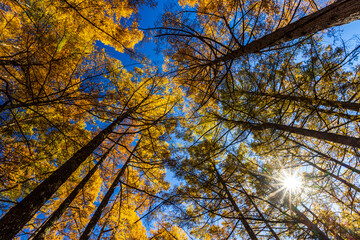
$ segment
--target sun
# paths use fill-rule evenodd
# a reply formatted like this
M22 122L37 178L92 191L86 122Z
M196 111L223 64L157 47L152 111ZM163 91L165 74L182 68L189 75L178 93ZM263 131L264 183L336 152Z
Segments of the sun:
M298 171L294 170L286 170L288 171L283 170L280 175L279 177L279 181L278 185L279 187L279 191L283 191L283 199L286 198L290 201L290 203L294 200L299 198L302 193L304 189L304 184L301 175L299 175Z
M302 177L296 170L292 169L293 170L284 170L280 171L276 178L275 176L274 178L277 183L276 185L278 188L276 192L274 194L278 193L279 192L283 192L283 197L289 196L288 197L294 196L302 194L301 193L304 189L304 185Z
M296 174L285 174L284 178L282 180L282 184L284 188L288 191L292 193L294 192L298 192L302 187L302 181L301 176L300 176L295 173Z
M299 173L299 169L282 169L275 175L271 178L274 180L274 191L268 197L270 198L274 196L280 197L280 200L287 204L296 204L302 197L307 192L307 188L301 173Z

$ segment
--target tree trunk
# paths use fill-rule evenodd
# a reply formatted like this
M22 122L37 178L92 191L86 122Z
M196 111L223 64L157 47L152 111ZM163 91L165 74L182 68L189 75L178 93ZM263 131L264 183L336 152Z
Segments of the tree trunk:
M212 64L232 60L249 53L256 53L263 49L270 47L318 32L325 29L335 26L343 25L351 22L360 19L360 0L339 0L326 7L300 19L288 25L258 39L227 54L212 61Z
M285 200L290 207L293 212L295 212L295 213L298 218L300 222L307 226L308 229L311 230L314 235L317 239L326 240L330 240L326 234L322 231L311 221L307 218L305 214L298 210L297 207L290 203L289 202L286 198Z
M274 230L269 223L269 221L265 219L264 215L262 213L253 200L248 194L245 188L240 184L240 186L242 190L245 194L251 203L254 207L255 209L263 220L265 224L273 236L276 240L280 240L277 234Z
M129 163L131 158L136 150L140 142L140 140L139 140L133 150L120 170L118 174L99 205L88 224L87 225L80 238L80 240L86 240L90 238L91 234L102 214L103 209L106 207L114 191L126 169L128 164Z
M246 220L244 216L233 198L226 185L226 184L219 173L214 164L214 169L217 177L224 189L226 193L227 197L231 203L236 212L238 213L240 220L245 228L245 229L249 235L252 240L256 240L258 239L256 235L253 231L249 224Z
M291 139L289 140L300 146L304 148L305 148L311 152L313 152L317 154L322 158L326 159L335 163L352 171L358 173L356 174L360 174L360 170L355 168L355 167L350 166L350 165L340 161L328 155L310 147L303 144L295 140Z
M97 134L94 138L78 151L68 160L39 185L20 202L9 210L0 220L0 236L4 239L13 239L15 236L46 202L57 190L72 174L93 152L106 138L111 133L112 133L117 126L132 113L133 109L130 109L122 114L117 118L107 127Z
M259 123L254 123L238 120L232 120L226 119L218 115L215 115L220 119L224 121L231 122L245 127L249 129L249 130L258 131L269 129L279 130L291 133L299 134L299 135L311 137L321 140L327 141L340 144L346 145L351 147L360 148L360 138L346 136L333 133L325 132L297 127L290 126L281 124L267 122Z
M360 140L359 138L346 136L333 133L319 131L302 128L289 126L280 124L272 123L267 123L269 122L259 125L261 126L265 129L269 128L277 130L282 130L287 132L294 133L305 136L312 137L318 139L341 144L357 148L360 148Z
M70 194L61 204L42 225L35 233L35 236L31 239L36 240L43 240L50 229L56 221L58 221L62 215L70 205L75 198L89 180L94 174L107 157L111 151L116 145L122 137L123 136L119 137L115 144L104 153L100 159L96 164L87 174L82 180L75 188Z
M302 102L306 104L308 104L312 106L316 105L316 106L320 105L328 107L336 108L340 108L354 111L359 112L360 110L360 104L358 103L350 102L338 101L323 99L315 99L302 96L298 96L286 95L278 93L269 93L259 92L243 91L239 91L242 93L261 96L265 96L279 99L293 101Z
M304 159L302 159L300 160L310 165L320 171L327 175L331 176L332 177L341 182L350 188L352 188L356 191L360 193L360 188L356 186L344 179L336 175L331 172L327 171L327 170L320 167L316 164Z

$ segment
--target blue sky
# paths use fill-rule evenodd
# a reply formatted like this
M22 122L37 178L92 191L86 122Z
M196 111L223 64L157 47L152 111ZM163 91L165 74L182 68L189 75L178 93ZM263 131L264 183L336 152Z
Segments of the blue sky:
M147 6L141 6L139 10L139 16L140 18L139 23L139 27L142 29L153 28L155 25L155 23L160 17L166 4L178 2L173 0L168 1L164 0L158 0L155 8ZM163 56L155 52L156 45L153 38L151 38L141 44L136 44L136 49L150 59L151 59L152 63L158 65L156 66L161 66L163 62ZM97 45L106 49L107 52L112 56L120 60L124 66L129 65L130 69L136 61L132 60L126 53L120 53L114 50L114 48L107 46L100 42L97 42Z
M151 28L156 26L156 22L160 17L167 5L173 4L177 4L177 0L157 0L157 5L155 8L146 6L141 6L139 10L139 27L143 29ZM141 44L136 44L136 49L150 59L151 59L152 63L158 66L161 66L163 62L163 56L155 51L156 45L154 42L154 38L150 38L145 42ZM341 26L336 28L342 30L341 36L345 42L349 43L348 40L353 45L360 40L360 20ZM133 60L125 53L120 53L116 51L111 47L106 46L100 42L98 42L97 45L105 48L110 55L122 61L123 65L125 66L129 65L130 67L137 62ZM331 43L325 39L325 43Z

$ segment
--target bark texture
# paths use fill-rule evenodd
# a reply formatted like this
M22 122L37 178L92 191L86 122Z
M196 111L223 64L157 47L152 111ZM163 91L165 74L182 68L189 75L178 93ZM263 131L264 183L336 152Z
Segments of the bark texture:
M291 101L295 101L300 102L311 105L316 106L320 105L328 107L336 108L340 108L349 110L359 112L360 108L360 104L355 102L348 102L332 100L324 99L316 99L302 96L286 95L278 93L272 93L274 94L261 92L241 91L241 93L252 95L271 97L273 98Z
M326 234L322 231L311 221L307 218L305 214L298 210L297 207L292 204L291 205L287 199L286 201L288 205L289 205L291 209L297 216L299 221L305 225L306 225L308 229L312 231L313 234L316 239L326 240L330 240Z
M286 132L295 133L301 135L315 138L321 140L329 141L330 142L337 143L349 146L351 147L360 148L360 139L358 138L341 135L333 133L319 131L302 128L284 125L280 124L272 123L266 123L256 126L263 129L267 129L269 128L277 130L282 130Z

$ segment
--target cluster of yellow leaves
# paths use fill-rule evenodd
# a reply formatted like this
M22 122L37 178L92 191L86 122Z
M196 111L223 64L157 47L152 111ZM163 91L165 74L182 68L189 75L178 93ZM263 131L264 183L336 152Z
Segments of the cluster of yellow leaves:
M110 44L118 50L122 52L126 48L132 48L143 36L142 32L136 28L136 23L133 23L129 18L137 11L137 6L126 1L119 1L115 0L107 1L96 1L90 0L82 1L60 0L55 1L43 0L34 0L25 2L19 1L4 1L7 6L6 10L2 10L5 20L1 23L5 32L1 34L8 39L14 39L17 35L17 30L31 23L42 24L40 23L50 21L52 30L58 32L61 36L65 37L59 48L66 44L70 44L74 47L85 46L90 47L97 40L101 41L106 44ZM123 19L129 19L130 24L125 23Z
M90 137L90 135L85 129L85 119L75 121L74 115L67 116L75 122L62 122L66 115L61 112L61 106L47 107L37 108L46 118L41 118L31 113L21 112L17 120L19 123L21 131L24 136L31 136L26 142L16 137L18 130L16 125L12 128L7 128L7 134L3 134L1 138L2 143L6 144L3 149L2 156L6 161L2 162L1 169L7 174L2 177L0 184L1 189L9 189L2 194L12 199L16 199L27 194L29 190L33 188L50 173L55 170L58 166L64 162L78 149L78 145L74 143ZM49 127L49 122L53 122L53 128ZM16 136L7 136L10 132ZM66 137L58 131L66 133ZM54 162L49 160L55 159ZM55 124L60 122L61 124Z
M139 221L139 217L136 210L137 206L136 204L137 202L134 196L130 199L129 198L125 199L122 195L123 199L122 200L120 195L117 199L109 209L110 210L107 216L100 221L100 225L104 225L107 227L104 229L112 229L111 234L104 234L101 239L116 239L120 240L131 239L147 239L146 230L141 221Z

